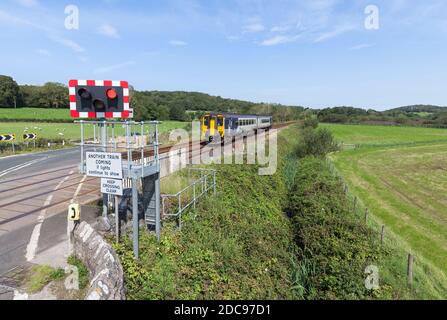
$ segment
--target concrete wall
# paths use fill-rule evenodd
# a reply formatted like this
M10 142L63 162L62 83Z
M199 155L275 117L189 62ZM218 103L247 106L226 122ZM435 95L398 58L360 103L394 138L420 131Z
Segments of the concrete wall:
M82 260L90 272L90 282L87 295L85 300L125 300L124 277L122 265L113 249L91 225L83 221L80 225L76 226L72 236L73 252L76 256Z

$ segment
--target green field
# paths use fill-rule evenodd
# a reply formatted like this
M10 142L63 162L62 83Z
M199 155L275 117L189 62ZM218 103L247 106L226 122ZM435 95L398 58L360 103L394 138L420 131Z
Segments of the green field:
M26 122L0 122L0 134L16 134L17 142L21 142L22 140L23 133L36 133L39 138L45 138L50 139L63 138L69 141L80 141L80 125L72 123L55 123L33 122L32 123ZM189 123L173 121L168 121L160 123L159 127L160 134L166 133L174 129L187 127ZM85 134L87 138L93 138L93 125L85 125ZM124 129L119 125L117 128L117 134L124 135Z
M428 278L438 274L447 287L447 130L418 128L398 127L334 125L326 125L335 135L338 140L348 144L362 145L361 148L343 151L332 155L336 167L348 184L352 192L359 197L364 205L369 208L377 223L386 225L386 228L392 232L403 246L416 255L418 264L425 263L435 271L426 271Z
M15 109L7 108L0 108L0 120L15 121L34 121L35 119L43 122L48 121L56 122L59 121L71 121L69 110L65 109L57 109L35 108L19 108Z
M346 144L377 146L427 143L440 142L447 142L447 130L443 129L412 127L383 126L353 125L321 124L321 127L329 128L334 134L338 140Z

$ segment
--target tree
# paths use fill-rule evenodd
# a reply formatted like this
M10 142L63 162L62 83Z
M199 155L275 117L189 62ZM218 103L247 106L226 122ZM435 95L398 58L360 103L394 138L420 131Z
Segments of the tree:
M0 107L14 107L19 97L19 86L13 78L8 76L0 75Z

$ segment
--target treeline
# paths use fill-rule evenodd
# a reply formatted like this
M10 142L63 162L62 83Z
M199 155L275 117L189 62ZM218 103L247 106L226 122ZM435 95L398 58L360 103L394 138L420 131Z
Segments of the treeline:
M135 120L169 120L188 121L197 118L206 111L213 111L239 113L265 114L272 115L275 121L288 121L298 119L303 111L303 107L286 106L275 104L256 103L213 96L207 94L195 92L185 92L137 91L130 87L131 105L135 111ZM10 108L19 107L64 108L69 108L69 98L67 86L61 83L49 82L42 86L28 85L19 85L12 77L0 75L0 107Z
M438 127L447 127L447 108L435 106L408 106L381 112L370 109L371 110L367 110L351 107L342 107L328 108L321 110L315 111L320 122L332 123L355 124L375 124L398 125L423 126Z
M177 120L181 121L190 120L197 118L206 111L267 115L272 115L275 121L283 122L298 119L304 110L303 107L284 106L277 104L254 103L245 101L230 99L226 99L219 96L211 96L207 94L195 92L185 92L179 91L173 92L151 91L144 91L142 92L134 91L132 97L132 105L136 111L136 116L137 120L147 119L170 120Z

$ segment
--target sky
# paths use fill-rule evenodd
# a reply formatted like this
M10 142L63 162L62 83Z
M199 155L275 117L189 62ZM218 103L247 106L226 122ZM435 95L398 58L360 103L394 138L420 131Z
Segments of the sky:
M443 0L269 0L151 0L147 1L127 0L0 0L0 74L11 75L19 84L42 84L51 80L67 84L69 79L91 79L126 80L138 90L198 91L229 98L319 108L345 105L380 110L415 104L447 105L447 1Z

